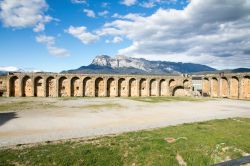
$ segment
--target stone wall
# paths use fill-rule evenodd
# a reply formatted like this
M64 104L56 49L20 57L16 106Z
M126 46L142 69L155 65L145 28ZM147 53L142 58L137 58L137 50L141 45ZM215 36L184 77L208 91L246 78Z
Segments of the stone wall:
M6 76L4 82L6 85L6 96L14 97L18 96L53 97L81 96L100 97L118 97L141 96L191 96L192 86L191 77L178 76L140 75L109 75L101 74L103 75L93 74L65 74L43 73L13 73Z
M250 99L250 73L231 73L229 74L212 74L204 75L203 78L203 88L202 93L203 91L203 96L218 97L227 98L246 99Z

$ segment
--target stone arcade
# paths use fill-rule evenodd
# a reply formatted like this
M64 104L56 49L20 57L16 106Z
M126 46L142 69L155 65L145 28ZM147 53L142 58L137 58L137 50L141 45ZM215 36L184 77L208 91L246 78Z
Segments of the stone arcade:
M6 76L2 76L2 80L6 79L5 80L5 86L6 92L5 96L14 97L25 97L25 96L29 97L33 96L42 97L64 97L68 96L99 97L118 97L141 96L191 96L192 90L191 77L175 76L157 76L135 75L126 75L84 74L65 74L43 73L11 73Z

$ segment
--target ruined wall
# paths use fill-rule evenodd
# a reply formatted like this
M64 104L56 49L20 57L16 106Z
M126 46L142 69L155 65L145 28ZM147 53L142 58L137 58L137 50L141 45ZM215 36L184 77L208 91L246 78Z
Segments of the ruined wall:
M22 96L51 97L83 96L84 97L117 97L140 96L161 96L182 95L186 95L192 89L191 78L182 76L162 76L128 75L112 75L84 74L67 74L45 73L14 73L6 76L6 82L8 86L5 88L7 96ZM180 87L181 85L182 89L180 92L180 90L176 91L176 87Z
M230 73L226 74L210 74L203 76L203 87L202 92L203 90L203 96L206 96L205 94L209 94L207 96L216 97L230 98L239 99L250 99L250 73ZM210 90L208 87L210 84Z
M4 76L0 76L0 97L5 96L6 96L7 88L6 82L7 84L6 77Z

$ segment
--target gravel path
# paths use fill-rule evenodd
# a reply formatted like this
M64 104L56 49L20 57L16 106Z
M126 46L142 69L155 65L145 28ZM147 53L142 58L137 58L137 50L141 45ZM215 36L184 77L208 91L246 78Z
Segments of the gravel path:
M221 99L202 102L174 102L152 103L141 102L118 98L111 99L103 98L95 98L71 100L48 99L44 98L18 99L12 99L4 98L0 103L12 102L26 100L32 100L34 107L27 108L16 111L0 112L0 147L19 144L34 143L39 142L73 138L88 137L132 131L144 129L154 128L190 122L194 122L215 119L222 119L232 117L250 117L250 101L245 101ZM43 108L35 107L37 103L53 103L53 107L47 107ZM98 104L98 108L94 106Z

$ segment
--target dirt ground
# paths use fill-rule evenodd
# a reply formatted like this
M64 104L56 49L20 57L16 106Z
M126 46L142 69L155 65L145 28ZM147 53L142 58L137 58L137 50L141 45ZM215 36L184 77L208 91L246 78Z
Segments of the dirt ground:
M151 103L119 98L78 98L74 99L46 98L0 98L0 104L2 107L0 113L0 147L13 145L65 139L97 136L106 134L110 134L154 128L190 122L194 122L215 119L222 119L232 117L250 117L250 101L246 101L223 99L195 102L188 101ZM7 111L2 109L7 108Z

